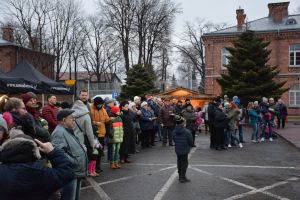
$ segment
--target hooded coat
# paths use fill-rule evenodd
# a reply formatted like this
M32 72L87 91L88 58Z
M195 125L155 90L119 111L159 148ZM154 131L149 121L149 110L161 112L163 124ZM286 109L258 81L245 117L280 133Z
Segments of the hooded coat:
M0 195L2 200L14 200L18 199L27 200L43 200L48 199L50 195L73 179L74 173L73 175L72 165L68 158L64 155L63 151L56 148L47 155L48 159L51 161L53 168L46 168L41 160L37 160L40 156L39 151L34 141L22 138L15 138L4 143L0 154L0 162L3 162L0 166Z
M74 118L74 124L73 128L75 136L79 139L80 143L86 145L86 146L89 145L90 147L94 147L94 137L91 120L89 113L89 111L86 106L81 100L76 100L78 101L75 101L72 108L75 112L72 114ZM85 136L87 137L88 141L85 141ZM85 144L88 142L90 144Z

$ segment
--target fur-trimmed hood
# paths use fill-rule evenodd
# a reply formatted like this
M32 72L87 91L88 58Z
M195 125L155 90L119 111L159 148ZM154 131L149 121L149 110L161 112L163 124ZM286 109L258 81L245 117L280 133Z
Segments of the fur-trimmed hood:
M38 148L36 143L32 140L24 138L16 138L7 141L3 144L0 150L0 162L5 163L20 163L33 162L41 158L41 156Z

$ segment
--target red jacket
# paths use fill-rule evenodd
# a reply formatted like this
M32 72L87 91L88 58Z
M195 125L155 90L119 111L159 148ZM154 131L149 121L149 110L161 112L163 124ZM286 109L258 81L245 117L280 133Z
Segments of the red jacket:
M55 106L47 104L48 105L45 105L42 111L42 115L44 119L48 122L48 127L49 127L48 129L51 134L56 127L57 125L57 118L58 108Z

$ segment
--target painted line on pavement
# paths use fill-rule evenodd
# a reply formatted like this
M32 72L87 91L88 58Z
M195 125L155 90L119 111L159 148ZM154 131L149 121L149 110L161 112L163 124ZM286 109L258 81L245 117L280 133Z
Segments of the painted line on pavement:
M279 186L287 184L291 181L295 181L299 179L300 178L294 177L290 178L285 181L281 181L273 184L272 185L257 189L255 189L251 191L244 193L233 196L226 199L224 200L233 200L242 198L258 193L271 194L265 190L269 190ZM288 200L288 198L281 197L277 195L272 194L271 193L272 197L276 198L280 200Z
M160 172L171 169L177 167L173 165L173 166L168 167L164 168L151 172L141 174L137 175L129 176L116 179L104 182L98 183L99 186L103 185L117 182L130 179L137 177L144 176L151 174L159 173Z
M91 178L87 178L87 180L91 185L96 192L99 196L101 200L111 200L111 199L98 184L95 180Z
M167 181L159 191L158 191L153 200L161 200L166 193L169 189L173 183L177 176L177 170L175 170L172 174ZM195 148L193 148L188 156L188 159L190 159L193 154L197 149L197 147ZM198 146L197 144L196 146Z
M176 167L176 165L173 165L173 166L162 168L161 169L146 173L130 176L120 178L104 182L97 183L99 186L107 184L121 181L131 179L136 177L145 176L151 174L151 175L164 171L171 169ZM88 189L94 187L91 185L83 187L80 189L83 190Z
M236 181L235 180L223 177L218 177L219 178L222 180L229 182L234 184L251 190L251 191L233 196L225 199L226 200L232 200L242 198L258 193L262 193L264 194L280 200L288 200L288 198L282 197L266 191L267 190L268 190L281 185L289 183L287 182L290 181L295 181L299 179L298 177L294 177L290 178L285 181L282 181L274 184L270 186L267 186L263 188L258 189L249 185ZM191 167L192 170L209 175L217 177L214 174L210 173L194 167Z
M199 164L195 164L190 166L197 167L220 167L237 168L253 168L270 169L289 169L300 170L300 167L296 167L290 166L292 167L276 166L258 166L252 165L254 166L250 165L212 165L202 164L204 165Z

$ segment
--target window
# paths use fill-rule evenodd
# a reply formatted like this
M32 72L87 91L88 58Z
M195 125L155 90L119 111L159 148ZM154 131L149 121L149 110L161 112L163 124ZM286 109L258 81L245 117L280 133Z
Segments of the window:
M225 65L229 64L229 59L226 57L230 56L230 52L225 48L222 48L221 51L221 65L222 63L221 68L227 68L223 65Z
M300 106L300 84L295 84L291 86L289 92L289 106L292 107L296 107Z
M292 25L297 24L297 21L293 18L291 18L287 20L286 23L288 25Z
M289 65L292 66L300 66L300 44L293 44L289 46Z

